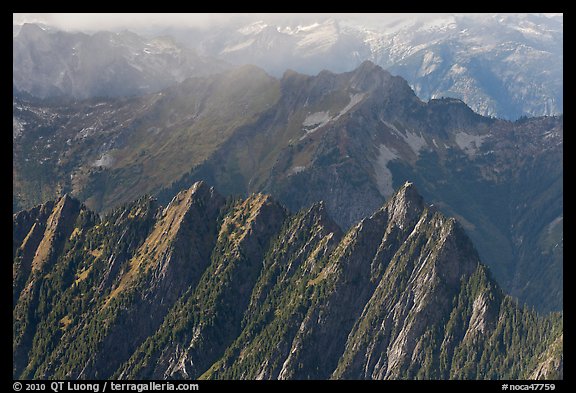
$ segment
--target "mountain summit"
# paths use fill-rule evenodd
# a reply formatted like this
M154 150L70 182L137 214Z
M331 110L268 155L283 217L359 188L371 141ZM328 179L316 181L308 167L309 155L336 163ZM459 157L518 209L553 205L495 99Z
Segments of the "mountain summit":
M343 233L329 216L322 202L291 215L269 195L259 194L225 200L203 181L177 194L165 209L146 196L100 217L69 196L14 215L14 331L13 342L14 378L101 379L115 378L160 379L480 379L563 378L562 314L541 316L503 294L482 262L460 223L426 204L412 183L406 181L382 207Z

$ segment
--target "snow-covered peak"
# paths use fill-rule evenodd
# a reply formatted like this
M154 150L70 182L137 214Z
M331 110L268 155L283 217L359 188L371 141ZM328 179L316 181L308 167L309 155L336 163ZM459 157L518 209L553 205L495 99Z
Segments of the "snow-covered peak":
M446 16L440 16L436 18L430 19L425 19L418 23L418 31L445 31L457 28L456 18L452 15Z
M314 22L314 23L306 25L288 26L279 26L277 29L279 32L290 35L294 35L298 34L302 32L307 32L313 30L319 26L320 26L320 23L316 22Z
M238 29L238 32L244 35L255 35L261 32L268 27L268 24L263 21L259 20L261 21L257 21L245 26Z
M307 52L321 52L332 46L339 38L339 33L337 24L330 20L324 23L315 23L307 26L301 27L297 33L299 40L297 44L297 49Z
M321 30L331 26L332 28L338 23L333 19L328 19L322 22L315 21L311 23L305 24L290 25L282 26L278 26L277 29L278 32L289 35L303 35L308 34L320 29Z

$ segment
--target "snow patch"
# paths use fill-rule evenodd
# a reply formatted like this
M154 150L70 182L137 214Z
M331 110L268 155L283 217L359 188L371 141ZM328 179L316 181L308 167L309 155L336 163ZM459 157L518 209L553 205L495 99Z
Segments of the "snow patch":
M296 174L305 170L307 168L304 166L296 166L292 168L291 168L288 173L288 176Z
M472 157L476 154L486 136L475 135L471 135L464 132L460 132L455 135L455 141L458 146L468 155Z
M252 38L245 41L232 46L227 47L223 49L220 53L221 54L238 51L248 47L254 44L255 40L256 39Z
M428 146L427 141L420 135L414 134L416 133L407 132L404 134L398 130L398 128L394 124L381 120L387 127L391 129L408 144L414 153L418 155L421 150Z
M543 139L555 138L560 137L560 134L557 129L553 129L549 131L548 131L543 134Z
M315 112L307 116L304 120L302 124L303 128L301 129L307 133L300 138L300 141L304 139L309 135L330 122L336 120L340 117L346 113L351 109L363 99L365 95L364 93L350 95L350 100L348 104L335 116L331 117L328 111Z
M300 51L300 56L314 56L332 47L338 41L338 32L333 23L316 24L318 23L307 26L298 27L297 32L300 38L296 45L297 50Z
M451 15L447 16L440 16L440 17L427 20L424 20L421 24L418 29L420 31L424 31L437 30L444 31L456 28L457 24L454 16Z
M463 74L468 70L465 67L458 64L454 64L450 69L450 73L454 75L458 75Z
M94 161L92 165L93 167L97 167L101 166L106 168L111 166L113 163L113 159L111 155L107 153L104 153L98 160Z
M422 63L417 75L418 77L422 77L432 73L437 69L442 62L442 57L438 56L431 51L426 51L426 52L422 60Z
M269 26L263 21L257 21L255 22L250 24L246 26L239 29L238 32L244 35L248 35L257 34L264 30L264 29Z
M331 118L328 112L326 111L322 111L320 112L316 112L307 116L303 123L304 128L305 127L316 126L316 127L321 124L325 124L331 120Z
M336 116L339 117L347 112L364 98L365 94L366 93L357 93L359 94L354 94L350 96L350 101L348 105Z
M549 235L557 225L563 221L563 215L561 215L553 220L548 226L547 231Z
M398 153L394 149L390 148L385 145L379 145L379 153L375 163L376 184L381 195L385 197L389 196L393 194L394 190L392 186L392 174L390 170L387 166L389 162L399 157Z
M407 132L405 137L403 138L406 142L417 155L420 151L421 150L428 146L427 142L426 141L421 135L417 135L413 133Z
M283 34L292 35L298 34L298 33L310 31L316 28L321 25L320 24L316 22L312 24L304 26L305 25L297 25L296 27L288 26L278 26L276 30L281 33Z

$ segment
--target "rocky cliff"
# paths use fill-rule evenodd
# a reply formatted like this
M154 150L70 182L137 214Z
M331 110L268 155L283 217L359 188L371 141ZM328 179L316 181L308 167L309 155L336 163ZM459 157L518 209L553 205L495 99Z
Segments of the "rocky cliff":
M14 297L13 378L99 379L103 378L138 379L188 378L201 379L551 379L563 377L562 314L539 315L501 292L459 222L425 203L413 183L404 183L382 207L343 233L330 217L323 202L292 215L269 195L253 194L247 198L223 198L203 181L177 194L164 209L147 196L100 217L69 196L14 215Z

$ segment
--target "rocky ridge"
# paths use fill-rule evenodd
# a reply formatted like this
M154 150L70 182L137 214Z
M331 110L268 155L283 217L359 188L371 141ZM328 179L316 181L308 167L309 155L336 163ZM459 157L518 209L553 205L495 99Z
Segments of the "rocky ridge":
M179 192L204 178L226 195L267 192L293 212L323 200L327 211L344 230L379 208L404 181L411 179L426 198L446 214L459 218L503 289L540 310L562 309L563 199L563 117L544 117L511 122L477 115L459 99L418 100L406 81L367 61L354 71L340 74L324 71L313 77L290 71L278 80L251 66L206 78L195 78L162 92L133 99L84 101L69 105L21 99L14 100L14 212L69 192L95 211L107 211L147 193L155 195L165 205Z
M291 215L268 195L224 199L202 181L176 195L164 209L147 196L100 217L69 197L14 215L14 287L23 287L14 304L14 378L99 379L103 378L328 379L475 379L558 378L563 375L562 314L539 315L504 295L480 260L462 225L426 204L412 183L404 183L381 208L343 233L332 220L322 202ZM35 254L42 262L27 270L24 256Z

